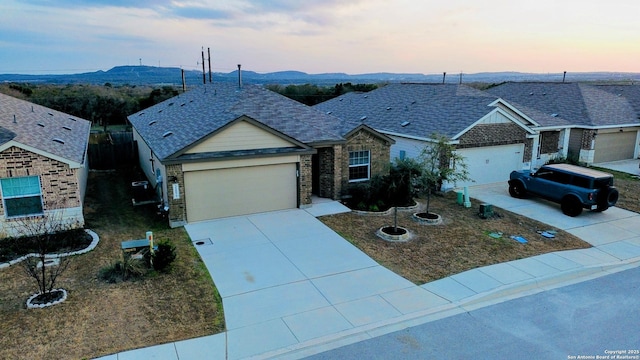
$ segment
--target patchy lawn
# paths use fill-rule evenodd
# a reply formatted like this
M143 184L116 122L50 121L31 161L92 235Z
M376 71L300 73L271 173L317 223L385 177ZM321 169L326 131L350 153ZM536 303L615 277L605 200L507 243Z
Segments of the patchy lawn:
M634 212L640 213L640 180L638 176L612 170L603 168L596 168L596 169L610 173L614 175L614 186L619 190L620 196L616 206Z
M422 284L479 267L524 258L560 250L588 248L589 244L563 231L558 231L554 239L547 239L536 231L557 230L534 220L494 207L494 211L499 215L487 220L478 217L478 202L474 201L471 208L465 208L456 204L455 192L431 197L430 211L440 214L443 218L443 225L420 225L411 218L413 211L398 211L398 225L408 229L415 235L408 243L388 242L377 237L374 232L381 227L393 225L393 214L386 216L366 216L350 213L321 217L322 221L381 264L416 284ZM510 238L511 235L519 235L528 240L528 244L521 244ZM503 232L502 238L496 239L489 236L493 232Z
M444 223L436 226L420 225L411 219L412 212L399 212L399 225L408 229L415 234L414 239L406 243L390 243L377 237L374 232L381 227L393 225L393 216L364 216L351 213L322 217L322 221L381 264L417 284L421 284L479 267L524 258L555 251L590 247L590 245L574 236L559 230L554 239L543 238L537 231L552 230L546 225L531 219L494 207L494 211L501 216L485 220L477 217L479 201L473 201L471 208L466 209L456 204L455 193L449 193L442 196L432 196L430 211L443 215ZM614 174L614 182L620 193L617 207L640 213L640 178L631 175L606 169L601 169ZM526 244L521 244L508 237L512 235L519 235L530 241ZM486 234L492 232L503 232L502 239L495 239Z
M220 298L205 267L183 228L171 229L155 215L154 207L135 208L131 205L130 184L133 179L129 174L120 172L91 172L85 207L86 227L95 231L100 237L100 243L94 251L73 257L71 265L58 281L58 285L68 290L70 297L63 303L46 309L26 310L25 300L37 290L34 281L26 275L20 264L0 271L0 317L2 321L2 335L0 339L0 358L13 359L72 359L91 358L131 349L218 333L224 330L224 320ZM142 280L109 284L97 278L100 269L116 261L121 256L120 241L143 238L147 230L153 230L155 240L169 239L176 247L177 257L170 274L154 273Z

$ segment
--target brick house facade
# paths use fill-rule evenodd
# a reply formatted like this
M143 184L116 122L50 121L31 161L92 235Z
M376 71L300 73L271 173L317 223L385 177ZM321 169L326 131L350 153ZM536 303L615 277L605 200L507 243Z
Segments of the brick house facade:
M79 228L84 226L83 203L88 175L87 151L90 129L90 122L61 112L2 94L0 95L0 237L15 237L37 235L33 233L46 229L26 226L30 222L46 219L48 225L61 228Z
M204 85L128 117L133 127L133 137L137 144L138 156L142 170L153 188L157 189L159 201L168 211L168 224L174 228L192 222L263 212L312 206L312 195L339 200L343 188L351 179L357 166L357 181L366 181L372 176L388 170L392 139L359 122L345 122L334 116L314 109L256 85L246 85L240 90L235 86L220 83ZM358 152L357 165L349 164L354 152Z
M533 143L532 139L527 138L527 132L521 127L513 123L500 123L496 124L478 124L472 128L460 137L457 147L459 149L502 145L519 144L521 143L525 145L525 150L523 154L523 161L527 161L527 159L531 159Z
M12 147L0 153L0 178L4 179L32 177L38 177L41 188L41 195L43 213L57 213L54 221L60 221L61 225L70 228L80 228L84 226L84 220L82 216L81 197L81 191L79 183L79 169L72 169L68 164L16 147ZM1 225L2 230L0 236L23 236L21 227L25 217L9 217L5 208L5 202L0 202L0 215L4 220Z

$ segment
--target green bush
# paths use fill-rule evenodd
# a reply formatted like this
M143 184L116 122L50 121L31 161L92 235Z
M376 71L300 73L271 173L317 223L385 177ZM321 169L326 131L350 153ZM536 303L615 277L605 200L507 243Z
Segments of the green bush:
M158 271L166 271L170 270L170 266L176 257L176 253L175 246L168 241L164 240L158 243L158 248L151 256L153 268Z

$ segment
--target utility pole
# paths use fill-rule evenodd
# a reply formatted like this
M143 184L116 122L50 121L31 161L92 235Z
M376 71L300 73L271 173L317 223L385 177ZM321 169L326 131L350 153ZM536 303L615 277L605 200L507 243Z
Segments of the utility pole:
M212 83L212 76L211 65L211 61L210 48L208 48L208 58L209 76L209 83Z
M206 84L206 75L205 71L204 54L204 50L202 48L202 64L203 80L203 84Z
M184 69L181 69L182 86L183 93L186 92L186 87L185 74Z

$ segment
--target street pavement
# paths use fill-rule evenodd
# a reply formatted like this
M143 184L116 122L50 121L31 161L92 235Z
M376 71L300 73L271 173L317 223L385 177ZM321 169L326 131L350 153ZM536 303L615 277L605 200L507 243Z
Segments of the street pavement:
M548 223L548 228L565 230L592 244L593 248L552 253L471 270L419 286L413 284L378 264L320 222L314 217L348 210L336 202L317 203L310 208L251 215L190 224L186 228L215 283L223 300L227 331L221 334L113 354L102 359L218 359L273 358L298 359L357 342L515 299L636 267L640 262L640 218L638 214L615 208L599 213L586 212L575 218L564 216L558 205L537 199L514 199L508 195L506 183L471 188L472 206L486 203Z
M640 359L640 333L637 328L640 321L640 267L629 270L572 285L501 303L391 333L312 356L307 360L344 359L513 359L596 359L615 359L617 355Z

